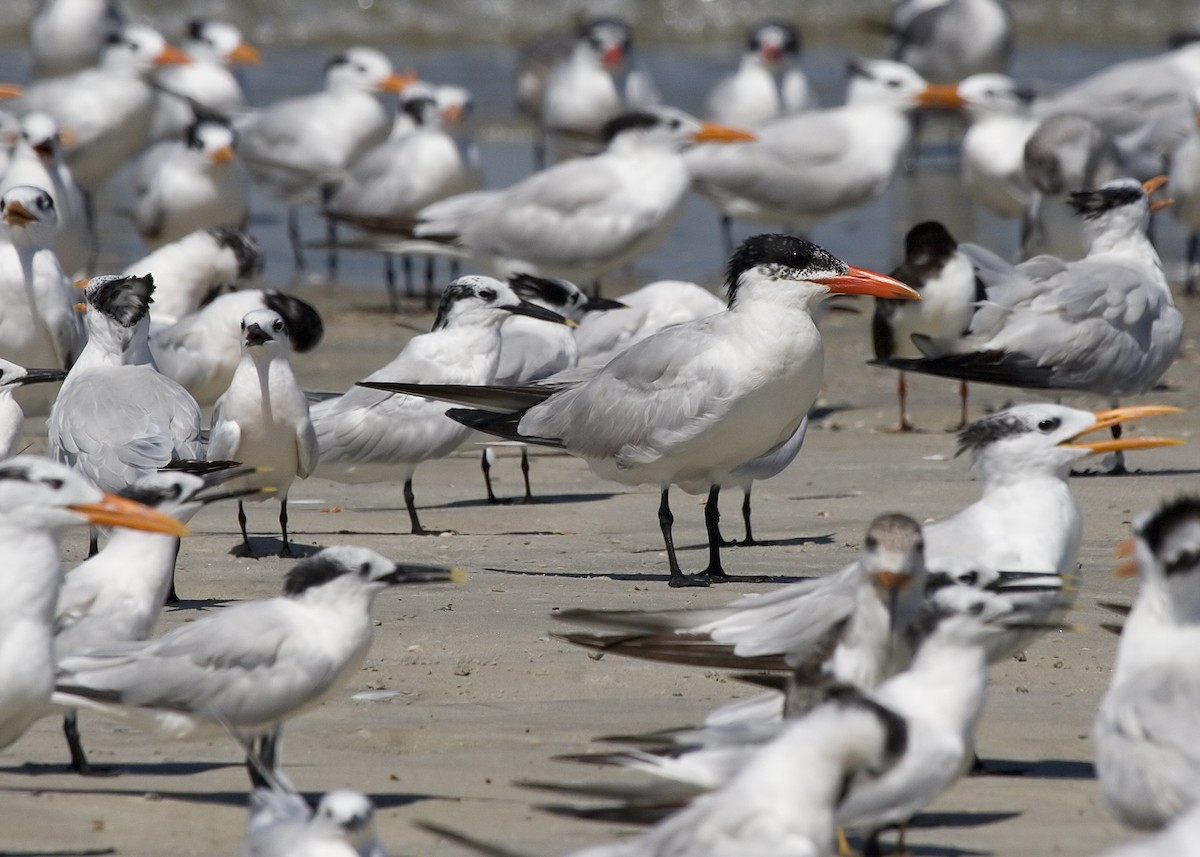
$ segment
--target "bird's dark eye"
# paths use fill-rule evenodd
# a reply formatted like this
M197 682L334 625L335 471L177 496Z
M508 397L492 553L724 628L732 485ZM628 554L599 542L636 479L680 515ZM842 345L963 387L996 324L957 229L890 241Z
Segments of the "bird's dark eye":
M902 83L899 79L891 79L886 81L886 85L890 88L897 89L901 87Z
M48 196L39 196L37 203L37 207L42 210L45 210L51 207L52 203Z
M675 118L668 121L668 127L672 130L678 129L681 125L681 120Z
M282 331L284 326L282 320L277 319L273 324L273 329L277 331Z
M878 543L876 538L872 536L867 536L864 543L864 546L867 550L872 551L878 547Z
M53 490L58 490L62 488L64 483L63 480L55 478L45 478L40 481L45 485Z
M966 585L975 585L978 579L978 573L973 570L963 574L958 577L959 582Z
M360 567L359 574L364 577L370 577L371 566L369 562L364 562Z
M244 321L242 321L240 326L243 331L246 329L246 325Z
M497 296L496 290L491 289L481 289L478 294L481 299L487 302L491 302L495 300Z
M1048 418L1040 421L1037 426L1040 431L1048 433L1057 429L1061 424L1061 418Z
M356 65L355 68L358 72L363 74L367 73L367 69L362 65Z

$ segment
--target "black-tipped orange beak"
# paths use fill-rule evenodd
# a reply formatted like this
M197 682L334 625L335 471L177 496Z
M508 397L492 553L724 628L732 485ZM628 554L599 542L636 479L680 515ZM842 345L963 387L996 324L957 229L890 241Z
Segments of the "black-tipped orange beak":
M967 102L958 91L957 86L953 84L928 84L917 96L917 104L922 107L954 109L959 109L967 106Z
M1100 441L1077 442L1082 436L1126 422L1148 416L1183 412L1181 408L1169 406L1142 405L1144 406L1130 406L1094 412L1096 424L1059 445L1065 448L1075 448L1086 449L1092 454L1099 454L1117 451L1134 450L1183 445L1186 441L1178 438L1156 437L1130 437L1116 438Z
M254 65L261 63L261 54L254 46L246 42L242 42L227 55L227 60L232 63Z
M921 300L921 295L915 290L901 282L885 275L853 266L848 266L848 271L843 274L813 280L826 286L832 294L868 295L888 299L900 299Z
M40 218L28 210L18 200L13 200L4 207L3 219L5 223L11 226L17 226L24 227L33 222L40 222Z
M707 142L714 143L753 142L758 138L749 132L728 126L704 122L697 131L692 134L692 141L699 143Z
M107 492L99 503L91 504L76 504L68 507L73 511L83 514L91 524L99 526L116 526L129 529L160 533L180 537L188 536L189 531L185 524L171 517L142 504Z

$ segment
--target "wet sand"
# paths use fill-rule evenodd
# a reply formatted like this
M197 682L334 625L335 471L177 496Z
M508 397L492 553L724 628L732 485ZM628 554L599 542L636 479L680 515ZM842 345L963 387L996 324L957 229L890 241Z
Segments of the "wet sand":
M593 738L693 723L718 704L755 692L719 672L589 655L551 637L556 610L577 607L637 608L719 604L769 585L736 582L703 590L670 591L655 513L658 490L603 483L570 456L538 453L533 462L535 505L486 505L475 446L418 470L414 486L425 525L458 531L441 537L411 537L398 484L349 486L313 479L294 487L290 509L295 542L307 550L339 543L364 544L399 559L454 564L470 571L470 582L386 591L375 601L376 637L365 667L323 704L288 723L282 753L287 773L306 796L349 785L375 799L379 834L389 853L449 856L467 852L412 827L414 819L434 820L525 853L548 857L628 834L632 827L551 817L532 805L563 800L515 787L516 778L576 782L634 780L633 774L554 761L554 755L602 750ZM1112 618L1096 600L1131 600L1137 583L1112 578L1112 550L1139 511L1195 486L1200 451L1195 445L1134 454L1132 477L1074 479L1073 488L1085 514L1081 588L1073 618L1085 631L1047 635L1019 658L993 667L989 700L977 743L980 756L1012 774L967 778L932 805L908 838L914 854L1089 854L1127 837L1107 812L1092 775L1091 720L1110 673L1117 639L1099 626ZM867 522L879 512L902 509L920 519L941 519L977 497L978 486L944 428L956 418L957 385L949 380L916 378L911 408L921 433L893 435L895 374L868 366L870 305L859 314L832 313L825 322L828 361L820 414L798 461L780 477L755 486L755 534L768 545L727 550L729 571L786 580L833 573L853 558ZM86 779L70 774L57 718L46 718L0 755L0 854L237 854L246 822L246 776L230 739L174 743L85 712L79 720L93 762L120 768L118 777ZM289 561L233 557L239 539L233 506L203 510L182 550L177 581L184 604L163 614L160 632L238 601L276 595ZM390 359L428 315L392 321L382 292L308 289L329 322L326 343L295 361L303 383L313 388L340 389ZM1133 431L1190 435L1200 395L1193 332L1163 390L1141 400L1186 406L1192 413L1150 420ZM677 539L685 566L698 569L704 561L700 499L673 492ZM247 507L258 548L276 548L276 503ZM976 387L971 414L1025 397L1016 391ZM516 457L509 451L495 470L501 495L522 492ZM739 495L725 500L727 536L740 532ZM69 564L80 559L85 536L73 532L65 542ZM368 689L393 691L384 699L354 699ZM1196 330L1197 309L1187 305L1189 330ZM1104 407L1081 396L1071 403Z

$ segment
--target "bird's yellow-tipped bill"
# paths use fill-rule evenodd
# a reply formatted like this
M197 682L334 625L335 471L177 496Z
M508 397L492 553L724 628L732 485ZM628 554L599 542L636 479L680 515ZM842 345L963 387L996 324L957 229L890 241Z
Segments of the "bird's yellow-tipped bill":
M84 515L90 523L99 526L115 526L182 537L190 534L187 526L178 520L145 505L116 495L106 493L100 502L92 504L72 504L69 509Z
M1127 437L1098 441L1079 442L1083 436L1120 424L1148 416L1178 413L1182 412L1181 408L1171 406L1142 405L1122 407L1094 412L1095 424L1084 431L1059 445L1068 448L1084 448L1095 454L1128 450L1133 450L1182 445L1186 442L1182 439L1162 437Z

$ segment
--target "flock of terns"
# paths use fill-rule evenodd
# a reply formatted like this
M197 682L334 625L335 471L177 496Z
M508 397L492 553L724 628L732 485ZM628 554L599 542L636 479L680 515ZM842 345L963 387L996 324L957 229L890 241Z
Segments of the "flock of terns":
M319 702L362 665L372 641L371 600L388 586L452 581L454 569L397 563L363 547L330 546L296 563L277 598L234 605L152 638L190 517L207 503L236 499L244 553L254 555L244 503L277 499L282 555L293 556L286 500L296 478L401 482L413 534L424 534L412 482L419 463L448 455L478 430L512 444L549 446L582 458L603 479L656 487L671 588L736 580L721 561L720 489L741 487L747 544L752 482L779 474L799 453L824 375L820 306L831 294L874 296L874 359L899 370L900 430L911 429L903 371L946 375L963 383L960 446L981 477L981 497L949 519L922 524L895 512L872 522L859 559L838 573L706 609L568 611L561 618L590 628L561 635L591 650L756 672L765 693L714 711L703 725L602 759L662 777L662 790L630 790L624 810L654 824L642 835L582 855L825 855L858 836L867 855L880 852L880 833L905 825L970 768L989 664L1008 658L1062 620L1074 597L1083 514L1067 483L1073 464L1182 441L1122 434L1124 424L1179 409L1116 402L1152 391L1178 356L1184 327L1148 228L1163 185L1194 230L1200 155L1195 119L1200 57L1194 44L1111 69L1052 94L1008 78L1013 21L1002 0L898 0L892 12L893 58L853 60L845 105L818 107L799 67L796 27L777 19L753 28L740 66L711 93L704 122L671 107L631 57L631 29L618 19L596 18L532 44L518 63L517 106L537 124L537 172L506 189L484 189L464 90L400 75L381 51L356 46L330 58L321 92L251 109L229 66L262 58L228 23L194 21L180 50L103 0L45 0L30 25L33 82L0 90L16 100L0 170L0 531L10 572L0 614L0 748L44 716L62 712L74 771L92 774L75 714L81 708L132 721L175 738L224 730L244 747L253 788L244 855L381 855L364 795L339 789L310 809L283 775L278 742L285 721ZM1128 549L1143 587L1126 619L1110 688L1095 719L1096 776L1117 819L1158 838L1114 853L1193 853L1197 813L1195 618L1200 597L1200 499L1186 495L1138 518ZM296 266L305 264L296 210L317 204L329 222L328 250L370 249L391 256L443 255L493 274L460 276L441 290L433 327L345 393L303 391L290 359L319 345L323 322L309 303L282 292L249 288L264 259L246 228L250 179L290 210ZM929 220L908 232L903 264L889 276L851 265L801 237L821 220L878 199L910 156L916 119L927 109L967 111L962 182L980 204L1023 221L1022 261L1013 263ZM599 280L661 243L693 189L714 202L730 244L723 301L692 284L661 281L615 300L598 297ZM132 221L151 253L119 272L97 273L93 199L107 179L136 157ZM967 382L1097 394L1113 406L1093 413L1056 404L1020 404L968 422ZM673 541L670 487L706 496L707 566L694 574L680 568ZM91 525L91 556L64 575L58 535ZM25 455L24 413L46 414L48 457ZM783 228L732 245L732 220ZM484 848L470 834L430 827L441 835ZM376 96L397 93L395 116Z

